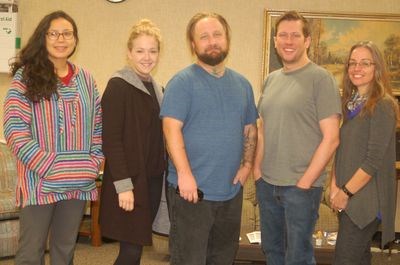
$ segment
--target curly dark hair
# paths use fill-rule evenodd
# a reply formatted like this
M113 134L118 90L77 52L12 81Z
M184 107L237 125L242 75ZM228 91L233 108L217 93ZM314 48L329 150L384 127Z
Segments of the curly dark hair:
M13 76L22 67L24 67L22 76L22 80L26 85L27 89L25 96L31 101L36 102L44 98L45 99L49 100L54 93L57 93L57 81L58 81L53 64L48 57L48 52L46 46L46 34L51 25L51 22L56 19L63 18L72 24L74 37L78 45L78 30L75 21L67 14L63 11L55 11L45 16L39 23L28 42L20 52L19 52L11 66L11 72ZM72 56L76 48L76 46L72 52L68 57Z

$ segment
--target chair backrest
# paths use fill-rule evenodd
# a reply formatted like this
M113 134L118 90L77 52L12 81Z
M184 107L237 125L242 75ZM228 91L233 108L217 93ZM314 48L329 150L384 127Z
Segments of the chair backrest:
M0 192L3 191L14 191L16 186L17 176L16 161L14 156L11 152L7 145L2 141L1 143L0 141Z

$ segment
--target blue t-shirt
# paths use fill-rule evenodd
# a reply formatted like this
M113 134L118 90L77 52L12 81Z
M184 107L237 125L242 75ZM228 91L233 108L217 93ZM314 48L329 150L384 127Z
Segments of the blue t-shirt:
M181 71L170 80L167 86L161 108L161 117L170 117L182 121L184 125L182 129L187 155L199 189L203 191L206 200L219 201L225 201L234 197L240 189L240 184L233 185L233 180L240 166L243 153L243 136L244 126L255 123L258 116L250 83L241 75L230 69L225 69L224 75L219 78L212 76L197 64L193 64ZM170 159L168 180L172 185L177 186L177 174L176 169Z

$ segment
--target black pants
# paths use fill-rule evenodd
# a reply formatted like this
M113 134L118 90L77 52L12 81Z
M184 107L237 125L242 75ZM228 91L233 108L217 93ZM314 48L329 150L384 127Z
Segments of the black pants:
M171 257L170 264L173 265L232 265L238 246L240 232L241 214L243 193L243 189L233 198L227 201L212 201L204 200L195 204L187 201L182 198L176 193L174 188L170 186L167 194L168 198L171 224L169 243Z
M354 224L344 210L343 212L339 213L339 227L338 236L335 249L334 265L371 265L371 255L370 248L373 236L377 230L380 222L377 218L365 227L366 228L361 229L355 224Z
M120 242L120 247L119 254L114 264L115 265L140 265L140 262L142 254L143 246L126 242Z

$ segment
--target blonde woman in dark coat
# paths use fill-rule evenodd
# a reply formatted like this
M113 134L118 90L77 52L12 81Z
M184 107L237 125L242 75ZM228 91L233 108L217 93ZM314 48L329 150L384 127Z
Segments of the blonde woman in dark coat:
M106 159L101 198L100 221L103 236L120 241L120 252L114 264L118 265L129 264L140 264L143 245L151 245L152 224L157 212L160 203L165 165L163 136L159 116L162 93L159 86L153 79L150 74L157 64L160 50L160 31L150 20L140 20L133 28L127 44L128 66L116 72L109 81L102 99L103 115L103 148Z

